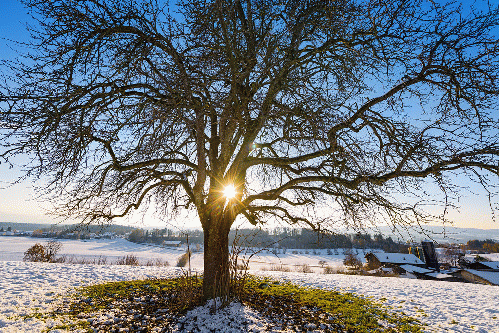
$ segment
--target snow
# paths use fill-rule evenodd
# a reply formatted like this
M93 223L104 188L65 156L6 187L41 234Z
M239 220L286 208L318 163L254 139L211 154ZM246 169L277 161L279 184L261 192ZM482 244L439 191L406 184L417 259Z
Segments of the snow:
M482 271L471 269L465 269L465 271L466 271L492 283L496 285L497 286L499 286L499 272L486 271Z
M104 256L109 264L126 255L135 255L142 264L159 259L168 261L171 266L175 266L178 259L186 250L185 244L181 247L164 247L132 243L124 239L118 238L114 239L72 240L63 239L59 240L63 245L60 254L70 257L89 259L98 259ZM277 255L270 250L262 250L248 249L248 251L241 253L239 263L244 259L250 259L250 269L257 270L271 269L273 265L283 266L296 271L296 266L305 264L309 265L312 271L319 273L323 271L322 266L334 267L338 269L343 268L344 251L340 248L337 254L328 255L326 250L298 250L288 249L285 254L281 249ZM43 239L24 237L0 237L0 261L22 261L25 252L28 248L36 243L45 244L48 239ZM193 252L191 258L192 267L203 267L203 257L202 253ZM361 249L358 254L359 259L365 263L364 253Z
M490 254L481 254L480 256L487 258L489 260L494 262L495 261L499 261L499 253L492 253Z
M447 274L443 273L436 272L432 272L425 275L438 279L445 279L452 278L452 275Z
M488 266L490 269L499 270L499 261L491 262L482 261L484 262L480 262L484 265Z
M193 332L195 327L204 332L218 332L222 333L245 332L259 332L264 331L268 325L266 320L255 311L248 307L236 302L231 303L226 307L211 314L212 308L217 305L210 301L205 305L189 311L173 331L174 332ZM210 321L205 319L210 317Z
M250 273L289 281L306 286L354 293L382 301L394 311L402 311L408 315L419 316L420 320L428 325L427 332L499 332L499 286L493 286L465 283L351 275L264 271L258 270L252 267ZM30 263L20 261L25 250L39 240L19 237L0 237L0 332L38 332L58 322L52 319L44 321L36 319L21 320L15 316L41 311L49 311L76 287L108 281L116 281L145 278L174 276L180 273L179 268L167 267ZM143 262L155 257L170 261L172 266L185 249L167 249L135 244L122 240L63 241L63 253L89 257L103 255L114 258L133 253ZM265 332L266 322L257 312L240 304L233 303L223 312L218 312L216 317L210 314L207 306L192 310L182 321L188 324L196 321L205 328L205 332L215 329L221 332L226 322L233 322L233 327L238 327L238 323L245 323L252 326L254 331ZM327 265L341 262L341 256L327 256L324 251L316 255L294 254L289 249L281 260L270 254L262 254L259 260L268 265L274 257L273 263L301 264L317 265L318 260L327 259ZM202 253L194 253L192 265L197 270L202 269Z
M419 313L424 315L418 318L424 323L428 324L428 332L499 332L499 287L495 286L451 282L409 279L390 277L354 276L338 274L327 275L273 272L262 273L277 279L286 279L292 282L306 286L354 293L379 300L386 299L384 304L404 313L414 316Z
M419 259L419 258L412 254L394 253L373 253L374 256L382 263L405 264L420 265L424 265L425 263Z
M400 265L401 268L410 273L415 273L413 272L424 274L434 272L431 270L427 269L416 266L410 265Z
M171 277L179 274L179 270L174 268L151 267L145 266L91 265L78 265L47 263L37 263L13 261L0 261L0 289L2 293L0 300L0 332L40 332L45 328L51 326L59 322L50 319L45 322L32 319L24 321L14 316L30 314L36 311L47 311L55 307L62 295L66 295L76 287L103 282L150 278Z

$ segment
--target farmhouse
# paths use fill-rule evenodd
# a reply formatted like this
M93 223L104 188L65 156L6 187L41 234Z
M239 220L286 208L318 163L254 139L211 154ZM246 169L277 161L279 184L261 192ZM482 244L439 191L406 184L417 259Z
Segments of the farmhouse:
M365 256L369 269L376 269L381 267L385 267L393 269L396 273L404 273L407 271L412 271L421 269L425 267L425 263L413 254L393 253L376 253L370 252ZM405 270L402 266L405 266Z

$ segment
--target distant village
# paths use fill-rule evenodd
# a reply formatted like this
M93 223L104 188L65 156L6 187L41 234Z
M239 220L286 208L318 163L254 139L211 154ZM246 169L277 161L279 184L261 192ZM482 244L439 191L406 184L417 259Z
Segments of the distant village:
M466 282L493 285L499 285L499 261L490 261L484 256L479 255L486 253L481 250L464 250L465 246L451 245L437 249L435 247L435 243L431 241L423 241L420 246L414 246L409 248L409 253L400 253L370 252L365 255L367 269L371 272L377 272L394 273L401 276L429 280L457 282ZM490 244L485 241L484 244Z
M236 242L238 246L249 248L266 248L277 255L286 253L286 249L293 249L293 254L299 249L310 249L314 255L316 249L326 249L328 255L339 255L338 249L344 249L345 258L344 263L351 274L386 275L394 275L402 277L441 281L467 282L494 285L499 285L499 261L487 260L487 254L496 253L499 260L499 242L492 240L471 240L464 244L437 244L432 241L424 241L419 244L399 243L388 237L358 233L349 235L341 234L321 235L307 229L292 229L281 228L273 230L249 229L233 230L230 234L230 244ZM156 245L166 247L180 247L190 242L192 251L201 251L204 239L202 230L176 231L166 228L152 230L119 225L101 226L51 226L31 224L12 224L0 223L0 236L21 236L39 238L72 239L105 239L123 238L135 243ZM365 255L365 265L358 259L359 255Z

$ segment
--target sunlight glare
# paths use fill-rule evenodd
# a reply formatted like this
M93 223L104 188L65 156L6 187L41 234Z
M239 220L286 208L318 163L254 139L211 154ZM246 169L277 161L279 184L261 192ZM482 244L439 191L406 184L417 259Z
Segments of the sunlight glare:
M236 190L234 186L232 185L227 185L224 189L223 193L226 198L231 199L235 197L236 195Z

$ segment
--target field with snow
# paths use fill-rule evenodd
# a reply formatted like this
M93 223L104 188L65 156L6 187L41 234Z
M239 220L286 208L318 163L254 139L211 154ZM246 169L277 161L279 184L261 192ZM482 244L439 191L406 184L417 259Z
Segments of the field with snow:
M307 286L351 292L383 301L385 305L392 307L394 311L402 311L409 315L416 316L424 323L428 325L428 332L499 332L499 287L470 284L428 281L399 278L386 278L332 274L327 275L321 274L319 261L325 261L328 266L341 266L342 253L327 255L325 250L314 255L310 249L307 255L304 250L289 250L284 254L274 255L265 251L251 258L250 266L252 274L269 276ZM55 323L49 320L44 322L34 318L27 320L19 320L17 316L31 313L35 311L47 311L53 308L76 287L108 281L119 281L132 279L168 277L178 275L181 271L174 267L58 264L32 263L22 262L23 253L36 242L45 241L31 238L15 237L0 237L0 332L39 332ZM91 240L85 241L63 240L62 255L90 258L98 258L105 255L109 264L124 256L133 254L143 263L155 259L166 260L173 266L185 249L165 249L158 247L134 244L122 239L112 240ZM272 265L285 264L293 270L294 265L309 264L316 273L281 272L262 271ZM202 268L202 253L193 253L192 267L199 272ZM247 311L239 311L238 316L255 316ZM219 316L221 326L226 318ZM358 257L364 257L361 251Z

